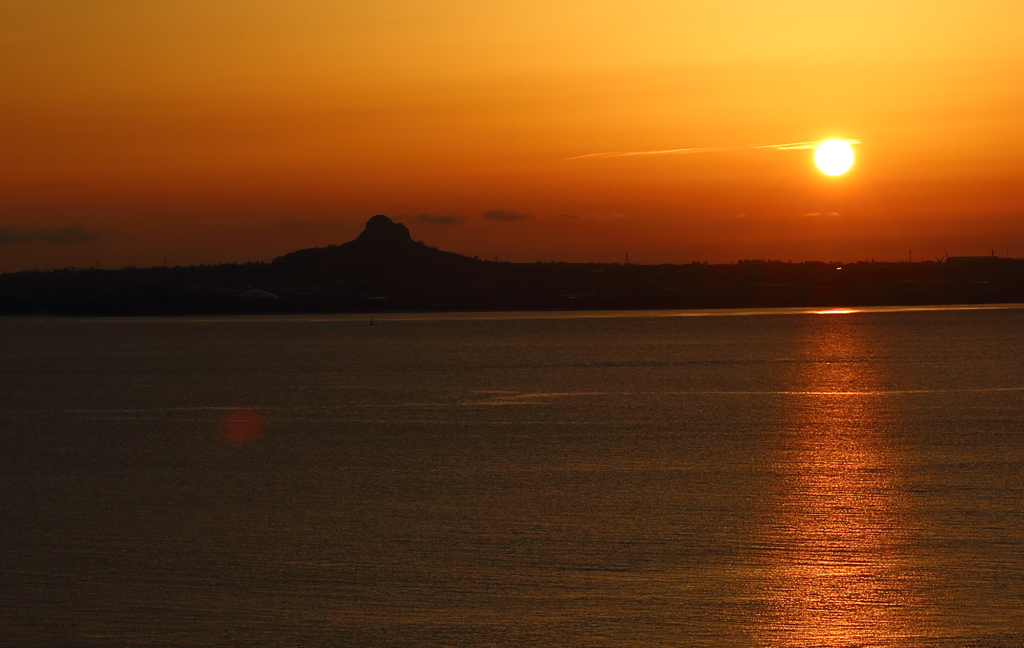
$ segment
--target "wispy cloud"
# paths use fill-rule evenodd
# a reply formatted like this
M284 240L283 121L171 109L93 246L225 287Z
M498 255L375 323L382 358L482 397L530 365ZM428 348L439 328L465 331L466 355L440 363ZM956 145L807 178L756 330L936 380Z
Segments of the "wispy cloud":
M590 158L600 159L633 156L668 155L679 155L718 152L735 151L751 149L790 150L801 150L814 149L825 140L796 142L789 143L740 146L686 148L643 151L630 151L624 152L618 151L593 153L570 157L564 160L576 160ZM861 144L860 140L844 140L852 145Z
M817 148L820 144L827 140L820 140L818 141L798 142L783 144L753 145L750 148L759 149L788 150L807 150ZM860 140L851 139L843 140L851 145L861 144Z
M502 221L506 222L526 220L534 218L533 215L500 209L493 209L484 213L481 217L487 220Z
M628 218L628 215L615 212L595 212L597 213L573 214L560 214L561 218L576 220L616 220Z
M757 149L784 150L804 150L813 149L820 145L821 141L810 141L808 142L798 142L782 144L752 145L750 148Z
M416 220L423 223L439 225L459 225L465 222L465 217L461 215L442 215L425 213L415 216Z
M818 212L814 212L802 214L802 217L807 218L818 218L823 217L830 218L839 217L842 215L838 212L833 211L833 212L822 213Z
M686 148L648 151L608 152L595 153L587 154L566 158L566 160L573 160L589 158L612 158L634 156L663 155L668 154L676 154L680 155L685 154L702 153L733 150L737 147L705 147L703 148Z
M96 242L104 237L104 233L78 226L71 226L59 228L48 228L44 227L26 228L0 226L0 245L8 245L33 242L43 242L59 244L83 244Z

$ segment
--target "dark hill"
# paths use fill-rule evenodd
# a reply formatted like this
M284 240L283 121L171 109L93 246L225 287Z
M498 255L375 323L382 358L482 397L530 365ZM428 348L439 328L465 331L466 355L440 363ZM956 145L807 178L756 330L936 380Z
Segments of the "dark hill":
M273 259L272 266L274 272L290 280L304 279L318 283L348 279L363 278L429 277L479 269L483 262L477 259L437 249L413 240L405 225L394 222L385 215L376 215L369 219L363 232L355 239L344 244L299 250Z

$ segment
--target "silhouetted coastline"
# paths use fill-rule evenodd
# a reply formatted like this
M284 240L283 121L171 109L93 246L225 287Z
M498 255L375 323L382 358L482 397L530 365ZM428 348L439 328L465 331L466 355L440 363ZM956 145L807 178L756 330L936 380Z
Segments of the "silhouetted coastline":
M941 261L828 263L751 260L730 264L705 263L646 265L598 263L521 263L486 261L440 250L412 239L406 227L380 215L370 218L362 235L345 244L299 250L267 262L115 270L69 269L0 274L0 314L75 315L85 316L262 313L297 313L564 310L604 310L960 304L1024 302L1024 260L992 257L954 257Z

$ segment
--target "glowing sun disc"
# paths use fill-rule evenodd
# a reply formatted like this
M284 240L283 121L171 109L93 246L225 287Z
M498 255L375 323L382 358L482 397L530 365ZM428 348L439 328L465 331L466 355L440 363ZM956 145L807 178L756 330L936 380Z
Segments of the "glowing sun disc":
M852 148L845 140L831 139L823 142L817 147L814 158L818 169L824 173L833 176L840 175L849 170L854 161L854 154Z

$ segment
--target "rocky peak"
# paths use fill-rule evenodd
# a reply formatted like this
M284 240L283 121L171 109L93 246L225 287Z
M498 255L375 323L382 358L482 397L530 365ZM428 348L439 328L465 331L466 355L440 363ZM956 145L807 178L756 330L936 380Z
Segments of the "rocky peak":
M400 223L396 223L384 215L375 215L368 220L362 233L357 237L356 241L375 244L402 243L411 241L411 236L406 226Z

